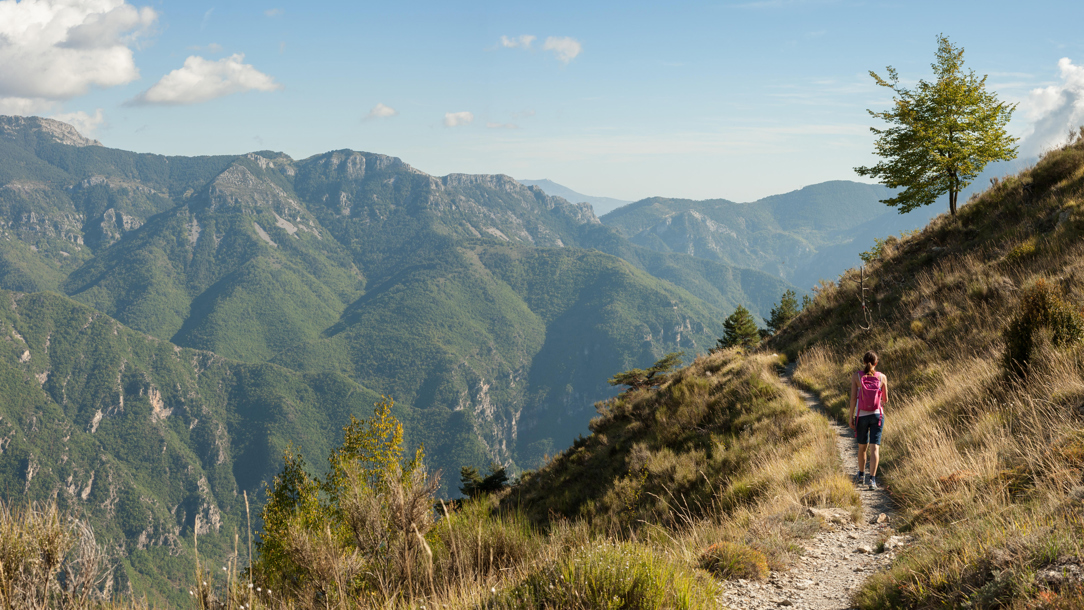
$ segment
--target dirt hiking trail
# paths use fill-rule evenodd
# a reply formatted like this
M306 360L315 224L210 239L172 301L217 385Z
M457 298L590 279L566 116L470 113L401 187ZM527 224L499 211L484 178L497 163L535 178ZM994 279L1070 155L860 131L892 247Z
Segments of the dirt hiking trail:
M825 521L826 527L811 539L804 541L805 552L787 572L772 572L766 582L743 580L728 582L723 600L727 606L739 609L763 609L784 607L814 610L839 610L853 608L850 599L853 592L868 576L888 566L900 548L909 541L905 536L890 536L895 514L889 496L884 490L870 491L863 485L858 485L863 514L857 523L853 521L850 512L842 509L809 509ZM840 456L844 473L851 477L857 472L857 446L851 429L832 418L814 395L794 385L790 378L795 367L791 364L782 379L796 389L808 407L825 415L838 436L836 446ZM877 553L880 542L885 542L883 552Z

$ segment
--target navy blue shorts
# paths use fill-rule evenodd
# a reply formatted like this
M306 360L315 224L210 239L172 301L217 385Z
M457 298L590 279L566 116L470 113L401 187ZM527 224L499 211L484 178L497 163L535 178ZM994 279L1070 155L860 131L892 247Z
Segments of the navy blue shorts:
M856 437L859 444L871 444L880 445L883 425L882 415L876 414L862 416L857 419L857 433Z

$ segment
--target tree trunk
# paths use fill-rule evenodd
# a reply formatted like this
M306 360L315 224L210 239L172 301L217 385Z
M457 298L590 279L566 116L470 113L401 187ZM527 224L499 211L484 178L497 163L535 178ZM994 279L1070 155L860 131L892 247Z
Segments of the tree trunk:
M949 204L952 217L955 217L957 213L957 206L958 190L952 189L949 194L950 198Z

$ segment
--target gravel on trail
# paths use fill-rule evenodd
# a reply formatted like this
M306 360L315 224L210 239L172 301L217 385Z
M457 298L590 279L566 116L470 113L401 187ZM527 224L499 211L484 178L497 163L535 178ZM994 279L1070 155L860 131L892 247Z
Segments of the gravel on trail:
M817 610L839 610L852 608L851 595L868 576L889 566L898 551L910 541L907 537L893 535L892 525L895 515L889 496L884 490L870 491L863 485L858 485L862 506L862 515L858 522L853 521L850 511L843 509L808 509L825 522L825 527L813 538L804 542L804 551L794 566L784 572L773 572L766 581L738 580L725 583L724 605L736 609L760 610L771 608L787 608ZM794 386L809 407L826 415L838 436L837 447L845 473L852 477L857 471L857 444L849 427L836 421L827 412L815 395ZM784 379L789 383L793 367L788 367L788 374ZM885 543L882 552L877 552L881 541Z

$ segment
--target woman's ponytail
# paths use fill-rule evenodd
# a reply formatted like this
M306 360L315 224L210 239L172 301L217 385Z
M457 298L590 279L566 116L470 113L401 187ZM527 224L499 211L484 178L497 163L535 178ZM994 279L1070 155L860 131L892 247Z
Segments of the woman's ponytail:
M878 363L878 357L876 353L872 351L867 351L863 357L863 361L865 365L864 373L867 375L871 374Z

